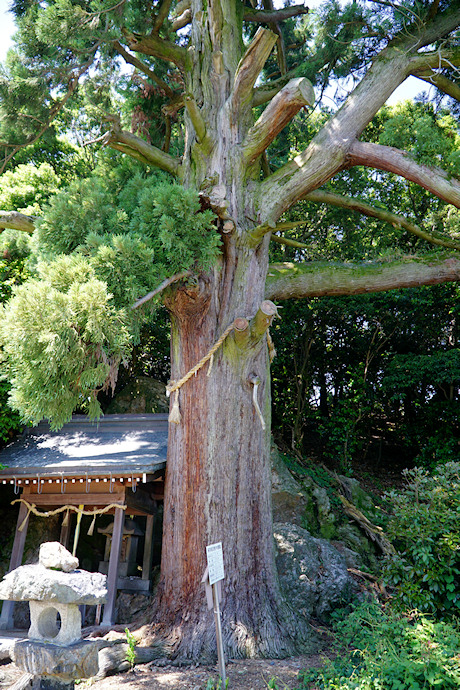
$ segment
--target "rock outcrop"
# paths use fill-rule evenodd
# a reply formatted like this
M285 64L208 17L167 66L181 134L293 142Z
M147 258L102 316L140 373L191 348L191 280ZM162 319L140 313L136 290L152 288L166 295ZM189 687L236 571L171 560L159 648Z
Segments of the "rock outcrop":
M325 622L333 610L349 602L354 592L354 583L347 569L346 559L328 540L312 537L307 530L292 524L284 523L275 523L274 528L275 543L277 551L276 560L281 586L291 606L308 619L314 618Z

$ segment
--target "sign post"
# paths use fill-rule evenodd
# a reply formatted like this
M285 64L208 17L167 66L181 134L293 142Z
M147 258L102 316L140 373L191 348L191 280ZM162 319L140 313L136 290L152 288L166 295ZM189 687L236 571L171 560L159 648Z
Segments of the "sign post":
M207 561L208 567L204 577L208 582L212 590L212 607L214 611L216 630L217 651L219 671L222 682L222 687L225 688L226 680L226 674L222 635L220 608L219 604L220 600L220 583L224 578L224 570L222 544L223 543L219 542L206 547Z

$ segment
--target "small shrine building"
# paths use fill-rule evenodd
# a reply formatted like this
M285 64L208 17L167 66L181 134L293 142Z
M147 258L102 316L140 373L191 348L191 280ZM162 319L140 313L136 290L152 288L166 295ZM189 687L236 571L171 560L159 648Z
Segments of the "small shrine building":
M77 415L59 431L52 431L46 422L26 430L21 437L0 452L0 485L13 485L19 509L9 571L21 566L30 513L45 517L62 514L60 542L70 550L76 550L82 516L92 517L89 535L94 529L94 523L99 515L114 515L111 529L105 530L107 538L104 560L106 564L108 595L103 611L102 624L111 626L114 622L117 589L124 587L120 564L124 540L131 540L138 535L129 528L125 529L125 515L146 517L145 537L141 576L133 588L139 591L148 590L152 559L153 524L159 501L163 501L168 431L168 414L105 415L96 423L83 416ZM13 601L4 601L0 618L0 629L12 628Z

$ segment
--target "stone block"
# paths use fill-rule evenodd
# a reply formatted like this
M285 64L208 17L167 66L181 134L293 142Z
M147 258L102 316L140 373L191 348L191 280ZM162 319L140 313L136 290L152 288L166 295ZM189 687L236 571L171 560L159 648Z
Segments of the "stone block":
M44 674L48 676L54 676L62 682L92 677L98 673L98 656L97 647L92 640L84 640L69 646L61 646L29 640L20 640L15 643L12 649L12 657L15 664L24 671L36 676L40 676Z
M276 563L281 585L292 608L298 611L307 619L312 617L321 621L327 621L332 611L345 605L353 594L353 580L348 572L345 558L326 540L312 537L307 531L293 524L275 523L274 528L276 551Z
M45 542L40 545L39 554L39 564L47 568L65 572L71 572L77 569L79 565L79 560L70 553L63 545L58 542Z
M0 584L0 599L19 601L36 601L57 602L61 603L94 605L105 602L107 594L106 581L106 575L79 570L68 573L51 570L39 564L21 566L7 574Z
M31 624L28 633L29 639L47 642L51 642L56 645L69 645L81 640L81 616L79 608L76 604L64 604L57 602L42 602L33 600L29 602L30 609ZM60 626L58 619L58 614L60 618Z

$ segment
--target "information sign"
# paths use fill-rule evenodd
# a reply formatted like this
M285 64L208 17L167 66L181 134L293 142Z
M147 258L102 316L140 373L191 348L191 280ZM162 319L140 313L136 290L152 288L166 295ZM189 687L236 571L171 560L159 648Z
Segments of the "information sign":
M212 585L219 581L224 579L224 565L223 560L222 541L217 543L206 546L206 551L209 576L209 584Z

